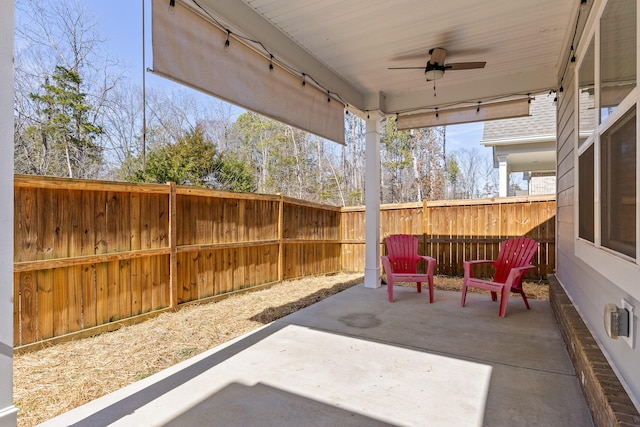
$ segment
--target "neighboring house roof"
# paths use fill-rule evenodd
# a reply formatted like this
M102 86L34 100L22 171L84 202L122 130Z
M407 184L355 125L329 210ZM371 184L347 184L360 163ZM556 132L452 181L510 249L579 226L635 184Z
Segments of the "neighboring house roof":
M525 172L532 171L555 171L556 163L556 108L554 104L555 96L543 94L535 97L531 102L529 116L510 119L489 121L484 123L484 133L481 142L484 146L493 148L495 166L497 167L500 160L506 159L509 171L514 172L521 171Z
M502 141L514 141L532 139L538 140L542 137L550 138L555 140L556 132L556 110L554 104L554 96L543 94L535 97L531 102L529 116L510 119L489 121L484 123L484 131L482 143L487 146L495 145Z

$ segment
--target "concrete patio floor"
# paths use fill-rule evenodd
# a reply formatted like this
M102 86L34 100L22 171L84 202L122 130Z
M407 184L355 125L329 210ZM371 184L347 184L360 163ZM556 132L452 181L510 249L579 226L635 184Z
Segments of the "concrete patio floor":
M468 294L466 308L459 307L460 293L436 290L434 304L428 304L428 293L417 294L412 288L395 287L396 303L387 303L385 287L370 290L358 285L244 336L46 422L43 426L336 426L592 426L593 422L548 302L531 300L532 310L526 310L520 297L511 297L505 318L498 318L498 304L485 295Z

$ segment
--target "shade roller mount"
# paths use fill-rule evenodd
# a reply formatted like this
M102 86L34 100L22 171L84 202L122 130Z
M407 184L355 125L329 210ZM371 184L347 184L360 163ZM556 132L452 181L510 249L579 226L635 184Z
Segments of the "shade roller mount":
M529 97L520 99L489 103L485 104L480 103L468 107L445 109L413 114L402 114L398 116L397 123L397 128L401 130L414 129L456 124L522 117L530 115L530 108Z

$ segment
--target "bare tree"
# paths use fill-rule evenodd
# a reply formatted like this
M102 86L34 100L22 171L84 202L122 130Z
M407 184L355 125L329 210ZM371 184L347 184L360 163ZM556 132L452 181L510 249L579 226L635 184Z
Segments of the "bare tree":
M130 175L141 169L142 163L138 158L141 151L142 129L142 109L141 88L130 84L123 84L115 88L113 92L113 102L107 105L103 111L103 126L105 130L102 143L105 148L105 160L111 173L110 178L118 180Z
M393 203L439 199L443 196L445 184L444 177L444 134L440 128L433 128L404 131L397 131L395 119L391 118L386 122L381 140L382 144L382 151L381 155L382 167L381 175L382 179L382 201L388 203Z
M344 191L346 195L346 204L351 205L360 205L364 203L365 163L365 121L353 114L348 114L345 118L345 136L346 142L341 151L341 175L345 182L344 187Z
M449 177L450 187L449 194L452 198L459 199L487 197L491 197L495 195L497 173L488 157L483 155L478 147L468 149L459 149L452 153L447 161L447 172Z

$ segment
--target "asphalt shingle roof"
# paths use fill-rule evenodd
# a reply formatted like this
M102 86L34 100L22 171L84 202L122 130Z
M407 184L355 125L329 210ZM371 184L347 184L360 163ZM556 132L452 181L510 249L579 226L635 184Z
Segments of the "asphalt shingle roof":
M484 123L483 141L502 140L512 138L522 139L528 137L556 135L556 108L553 101L555 96L543 94L535 97L532 101L530 107L530 116L510 119L488 121Z

